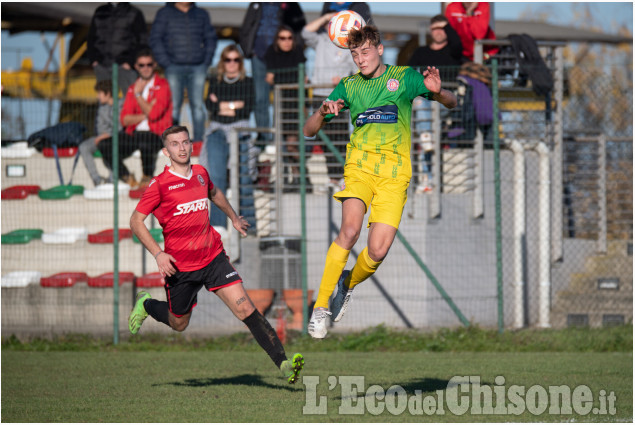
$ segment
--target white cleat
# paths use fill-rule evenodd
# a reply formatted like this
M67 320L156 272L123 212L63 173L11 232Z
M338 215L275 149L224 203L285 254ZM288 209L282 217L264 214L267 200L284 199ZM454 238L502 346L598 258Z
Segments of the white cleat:
M311 318L308 325L308 334L314 338L323 339L327 335L326 321L327 316L333 314L327 309L322 307L318 307L313 310Z
M339 322L344 315L351 301L353 289L347 289L344 283L346 279L350 272L349 270L344 270L341 275L338 281L336 294L332 301L330 305L332 313L334 317L333 322Z

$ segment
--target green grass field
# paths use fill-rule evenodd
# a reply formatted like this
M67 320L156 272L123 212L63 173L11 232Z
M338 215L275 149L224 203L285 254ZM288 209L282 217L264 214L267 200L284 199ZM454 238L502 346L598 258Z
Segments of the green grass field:
M234 337L232 346L222 347L227 340L218 341L218 346L185 340L166 344L158 343L155 350L140 337L114 347L110 344L85 341L72 344L35 342L28 344L4 340L2 352L2 422L394 422L558 422L571 421L596 422L633 422L633 377L632 334L629 343L627 329L621 333L627 336L618 351L598 352L547 350L516 352L508 351L501 345L492 352L410 350L406 344L402 351L386 350L363 351L305 350L317 346L310 339L299 338L287 344L288 354L301 348L307 362L303 375L314 382L317 376L321 382L308 392L302 380L293 386L287 384L267 356L250 342L236 343L245 336ZM514 385L544 387L566 385L573 389L584 384L592 390L594 407L600 407L598 396L602 390L615 395L615 414L549 414L549 409L537 416L526 409L519 415L473 414L469 409L466 414L456 415L451 412L447 400L443 413L426 414L407 408L395 416L388 409L388 398L362 397L373 384L387 390L394 385L402 386L410 401L420 390L421 397L436 396L438 390L446 392L452 376L479 376L483 385L506 390ZM348 375L365 380L358 399L352 398L340 385ZM339 410L360 403L363 409L363 414L346 414ZM303 414L303 408L313 408L318 405L325 406L325 414ZM389 334L388 347L395 348L394 338L404 339L403 334ZM347 337L342 336L338 347L347 342Z
M616 416L547 415L534 416L527 412L521 416L475 415L455 416L446 410L446 415L433 415L432 421L567 421L573 418L579 421L632 421L632 355L627 353L375 353L305 353L307 364L303 375L320 376L317 396L327 396L327 415L303 415L306 393L301 382L293 386L287 385L264 354L249 352L104 352L2 352L2 421L7 422L270 422L373 421L421 422L425 419L406 410L402 415L394 416L387 411L380 415L341 415L337 412L344 401L338 387L328 391L328 375L363 375L367 388L374 383L386 388L398 384L411 394L418 389L428 395L445 388L449 379L456 375L480 375L483 382L493 383L496 376L503 374L507 383L518 385L587 385L595 392L604 389L616 393Z

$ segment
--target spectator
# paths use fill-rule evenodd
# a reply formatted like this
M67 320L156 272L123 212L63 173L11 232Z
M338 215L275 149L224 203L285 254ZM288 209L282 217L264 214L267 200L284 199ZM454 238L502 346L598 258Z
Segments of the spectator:
M210 77L206 103L210 120L206 142L201 153L201 164L205 166L215 186L223 192L227 190L227 168L229 156L229 149L228 142L230 130L235 127L249 127L249 117L254 105L255 94L253 80L245 75L244 60L237 46L232 44L223 49L217 69L217 75ZM250 149L250 138L248 133L239 134L240 154L240 197L239 214L245 218L250 226L249 230L256 229L253 193L253 175L250 175L248 166ZM214 205L210 205L210 221L213 226L227 227L227 215Z
M294 33L299 33L306 23L305 16L298 2L294 2L251 2L249 6L242 25L240 36L240 45L246 58L250 58L256 94L255 114L256 126L266 128L270 127L269 106L271 86L265 80L266 73L265 56L268 47L274 42L277 30L280 25L286 25L291 28ZM262 141L270 140L270 134L259 134L258 139Z
M143 176L138 186L139 188L147 187L153 175L158 151L162 148L161 132L172 125L172 105L170 88L167 81L158 75L155 71L156 65L152 52L148 49L143 49L137 55L135 67L139 74L139 78L128 88L120 116L124 130L119 133L119 178L133 187L137 187L137 182L135 178L123 164L123 160L131 155L135 150L140 149L141 155ZM112 138L107 138L98 145L105 163L112 171Z
M461 64L462 51L463 51L461 40L459 36L452 26L448 24L448 19L443 15L436 15L430 20L429 37L428 45L419 47L414 51L407 66L427 68L427 66L444 67L459 67ZM442 80L450 80L447 76Z
M207 70L211 64L217 44L216 32L210 21L208 12L191 2L168 3L158 11L150 32L150 46L159 65L165 70L165 75L171 88L173 109L173 120L174 124L179 124L184 94L184 89L187 89L193 124L193 142L202 141L205 127L205 113L202 96L207 75Z
M78 149L91 178L95 186L112 180L112 175L107 179L103 177L98 173L93 156L97 150L100 142L112 136L113 122L113 106L114 100L112 94L112 84L111 80L101 80L96 83L95 88L99 104L96 115L96 135L87 139L80 143Z
M302 47L297 41L291 28L283 25L278 28L273 45L269 46L265 54L266 72L266 82L271 85L278 84L290 84L297 83L299 78L298 65L306 61ZM282 109L290 112L282 112L281 117L283 121L282 130L285 137L287 154L286 159L290 162L293 180L290 184L296 189L300 182L298 139L298 124L289 121L297 121L298 115L298 100L284 101L284 99L297 99L297 89L282 89L281 93L282 99Z
M474 61L474 41L482 39L495 39L495 32L489 27L490 17L490 7L488 2L452 2L446 7L445 14L449 23L457 32L461 40L463 48L463 61ZM485 45L483 50L484 52L484 59L487 60L498 52L498 47Z
M370 9L366 2L324 2L323 7L321 14L323 15L334 12L336 13L345 10L351 10L359 14L363 18L367 25L374 25Z
M340 48L332 43L326 31L329 21L337 12L328 12L305 26L301 33L307 47L315 49L315 66L311 80L312 84L326 86L326 88L315 88L312 93L319 99L320 103L330 94L332 90L339 82L341 78L355 73L359 70L352 58L349 50ZM331 127L334 131L329 139L334 142L340 153L345 154L349 133L349 121L346 113L342 113L333 119ZM334 155L327 150L326 157L328 174L333 185L338 185L343 173L343 167L339 164Z
M136 79L138 75L133 68L136 53L141 49L147 46L147 26L142 12L128 3L108 3L97 8L92 18L87 39L87 53L98 81L109 80L113 77L111 68L113 63L118 64L118 86L123 94Z
M443 81L452 81L456 80L458 69L461 64L462 56L462 44L457 32L448 23L448 19L443 15L436 15L431 19L427 45L417 48L408 62L408 66L417 67L422 70L430 66L438 67ZM433 145L430 132L426 131L421 134L421 151L423 176L421 183L417 188L417 192L427 192L431 190Z

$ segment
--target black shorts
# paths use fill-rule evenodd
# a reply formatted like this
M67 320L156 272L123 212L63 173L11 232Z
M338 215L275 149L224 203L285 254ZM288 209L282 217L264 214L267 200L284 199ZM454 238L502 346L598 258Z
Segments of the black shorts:
M165 278L165 288L170 312L179 318L190 312L197 303L197 294L203 286L209 291L214 291L243 281L238 273L229 261L224 250L207 265L201 269L193 271L185 272L177 271L174 275Z

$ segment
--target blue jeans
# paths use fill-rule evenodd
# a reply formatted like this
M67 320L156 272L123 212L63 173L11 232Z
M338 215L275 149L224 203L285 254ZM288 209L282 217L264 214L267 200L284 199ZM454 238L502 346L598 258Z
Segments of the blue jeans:
M271 86L265 81L266 73L266 64L256 56L254 55L251 59L253 77L255 93L255 107L254 112L255 116L256 126L266 128L270 127L270 115L269 111ZM271 136L268 132L258 136L260 140L271 140Z
M165 74L169 84L172 96L173 110L173 118L174 124L178 124L180 120L181 110L184 95L184 89L187 89L193 124L193 141L202 141L203 139L205 124L205 110L203 101L204 91L204 87L207 75L207 68L204 64L198 65L184 65L172 64L166 69Z
M225 132L221 130L217 130L207 136L206 147L208 158L208 173L215 186L225 194L228 186L227 175L227 166L229 158L229 146ZM254 230L256 226L253 192L253 183L249 174L248 164L249 136L247 135L239 138L239 194L240 198L239 203L239 210L238 214L243 216ZM227 216L217 206L212 203L210 207L210 221L213 226L227 227Z

